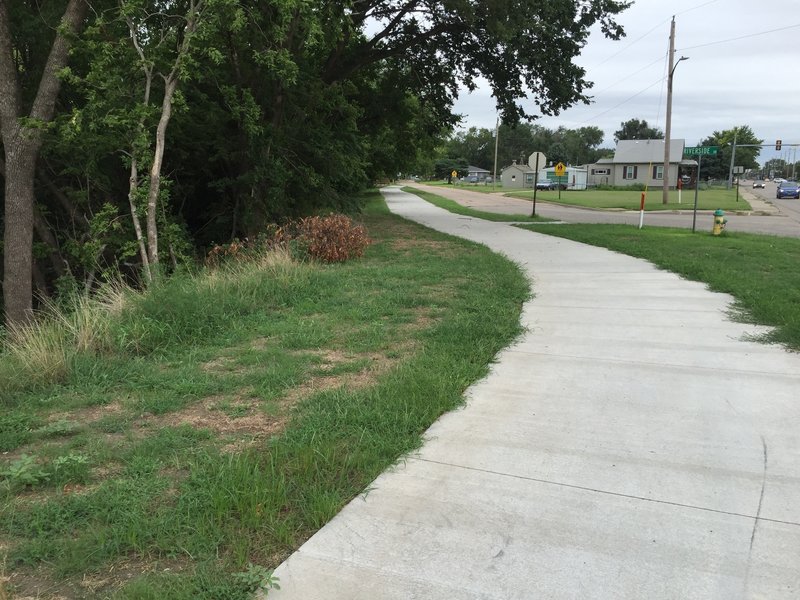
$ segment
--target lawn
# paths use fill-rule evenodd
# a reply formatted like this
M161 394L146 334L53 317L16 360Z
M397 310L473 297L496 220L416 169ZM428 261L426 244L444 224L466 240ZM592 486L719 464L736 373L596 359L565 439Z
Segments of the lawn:
M689 279L707 283L712 290L728 293L735 297L737 305L748 321L775 327L774 331L765 341L782 343L793 350L800 350L800 239L738 233L715 237L708 234L694 234L682 229L652 228L639 230L632 226L620 225L563 225L558 227L536 228L537 232L558 236L603 247L648 260L662 268L679 274Z
M421 443L421 435L438 416L461 404L464 388L485 374L492 357L520 333L519 313L530 290L518 267L481 246L440 234L389 214L375 191L360 218L373 242L362 259L331 265L302 263L280 258L175 276L143 293L127 293L102 316L92 319L97 340L84 350L43 343L30 349L51 356L52 369L35 370L13 357L6 346L0 355L0 541L1 557L0 597L231 600L248 598L259 585L269 588L269 572L367 486L378 474Z
M462 205L457 202L425 191L419 190L413 187L403 187L402 190L414 194L431 203L452 213L479 218L494 222L549 222L554 220L538 216L532 217L527 214L506 214L489 212L476 210Z
M539 190L537 194L537 200L562 204L602 209L640 210L641 191L591 190L572 190L562 191L559 198L559 192ZM698 191L698 210L714 210L720 208L726 211L751 210L750 205L740 196L737 203L735 189L727 190L723 188L712 188ZM653 188L646 193L645 210L692 210L694 201L694 190L686 190L682 193L681 204L678 204L678 191L670 191L670 202L664 206L662 202L662 190ZM533 190L525 190L505 194L515 198L533 199Z

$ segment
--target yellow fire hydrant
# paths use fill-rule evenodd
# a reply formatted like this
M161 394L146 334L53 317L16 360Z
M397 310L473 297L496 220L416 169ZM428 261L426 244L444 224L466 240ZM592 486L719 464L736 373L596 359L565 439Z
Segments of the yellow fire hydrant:
M724 211L721 209L717 209L714 213L714 222L713 224L712 235L720 235L725 228L727 220L724 216Z

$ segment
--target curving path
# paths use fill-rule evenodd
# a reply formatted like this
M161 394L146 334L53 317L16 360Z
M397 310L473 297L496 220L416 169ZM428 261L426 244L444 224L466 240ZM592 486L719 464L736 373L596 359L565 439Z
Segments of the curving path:
M532 280L536 297L524 306L523 320L529 332L498 356L489 376L469 388L466 408L445 415L429 429L423 449L374 481L368 496L357 498L276 570L283 590L270 592L269 600L496 599L779 599L800 596L800 355L741 339L760 330L725 318L731 298L627 256L565 240L448 213L394 187L383 190L392 211L436 229L482 243L520 263Z

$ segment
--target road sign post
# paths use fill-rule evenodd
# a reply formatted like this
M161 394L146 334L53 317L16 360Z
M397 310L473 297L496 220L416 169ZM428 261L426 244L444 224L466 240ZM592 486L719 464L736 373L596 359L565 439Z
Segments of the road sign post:
M695 181L695 191L693 213L692 232L694 233L696 229L696 220L698 200L698 195L700 176L700 171L701 161L703 154L698 154L698 164Z
M533 182L534 191L533 198L532 217L536 216L536 203L537 195L538 173L540 163L543 167L546 163L546 156L541 152L534 152L529 157L528 163L534 170L534 184Z
M558 182L558 195L559 201L561 198L561 191L563 178L566 170L566 166L561 162L559 162L554 169Z

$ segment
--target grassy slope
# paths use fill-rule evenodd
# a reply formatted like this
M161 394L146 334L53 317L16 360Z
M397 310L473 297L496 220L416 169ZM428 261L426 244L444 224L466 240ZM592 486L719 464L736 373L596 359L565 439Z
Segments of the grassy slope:
M65 381L4 396L0 425L4 467L25 453L34 456L41 481L25 487L7 473L0 512L0 533L8 551L6 565L22 595L36 595L43 587L64 597L165 598L245 598L253 577L237 576L250 563L272 569L398 458L419 445L421 433L441 414L460 404L465 387L483 375L494 354L519 334L518 315L528 287L517 267L480 246L438 234L388 214L376 193L363 220L374 242L363 259L333 266L296 266L267 272L246 270L235 277L175 277L136 302L111 327L112 348L102 356L76 355Z
M559 236L607 248L649 260L660 267L677 273L689 279L705 282L713 290L732 294L737 300L737 304L754 322L777 327L768 340L783 343L796 350L800 348L800 239L736 233L716 237L706 234L695 234L683 229L651 228L640 230L626 225L564 225L557 228L536 228L538 232Z

